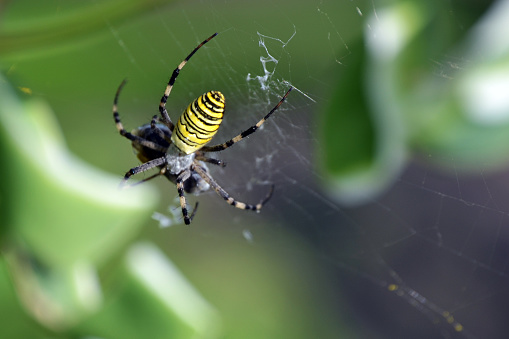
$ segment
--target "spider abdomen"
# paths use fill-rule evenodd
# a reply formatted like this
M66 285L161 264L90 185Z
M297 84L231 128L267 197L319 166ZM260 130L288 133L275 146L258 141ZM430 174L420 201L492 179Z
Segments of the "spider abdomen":
M176 125L171 138L174 145L181 151L186 154L194 153L208 143L216 133L222 121L225 107L225 99L223 94L218 91L210 91L199 97L191 103L181 115Z

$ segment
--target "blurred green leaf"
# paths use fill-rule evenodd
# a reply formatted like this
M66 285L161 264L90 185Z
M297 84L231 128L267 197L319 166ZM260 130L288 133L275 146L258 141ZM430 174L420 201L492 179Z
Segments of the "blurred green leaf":
M499 154L508 152L504 140L509 132L509 100L506 94L509 83L509 52L506 35L496 33L509 21L509 6L500 2L466 33L455 33L456 23L440 16L443 11L441 3L413 1L393 1L380 8L367 21L364 40L351 49L357 53L365 51L360 45L366 44L365 54L356 56L355 63L345 66L346 70L337 76L338 80L329 105L325 107L322 125L322 164L329 184L327 188L338 201L347 204L356 204L369 200L390 186L405 165L406 154L416 150L432 153L443 166L450 166L450 159L464 170L475 169L482 163L483 168L495 168L507 160ZM483 59L477 56L479 50L483 50ZM437 35L437 30L448 33ZM461 59L450 56L461 55Z
M3 300L0 304L0 312L2 315L2 326L0 329L0 335L4 338L31 338L35 339L40 338L48 339L53 337L43 332L39 325L32 319L28 316L23 308L20 304L12 281L12 275L3 256L0 256L0 300Z
M365 175L374 165L376 153L376 126L373 122L364 88L363 76L364 56L356 55L354 62L343 68L335 77L339 80L331 95L331 99L323 114L320 126L321 143L320 152L328 182L333 184L328 188L337 198L345 202L356 200L355 195L359 194L358 199L362 199L367 192L361 192L360 186L371 187L372 183ZM359 48L351 48L362 55L364 50L359 46L355 46Z
M146 186L129 190L118 190L119 179L91 167L73 156L65 149L64 142L48 107L40 101L33 101L23 104L17 100L5 80L0 78L1 85L0 90L0 154L3 159L9 159L8 163L0 169L0 173L4 179L1 185L2 213L4 218L3 227L9 227L9 237L29 247L31 252L46 264L61 266L69 265L83 258L91 259L95 262L99 263L108 258L133 237L139 228L140 221L149 216L157 201L157 195Z
M406 103L409 121L414 125L413 140L418 148L434 154L438 163L445 167L451 166L450 159L454 159L455 170L471 170L483 165L483 170L495 169L508 162L507 158L500 155L509 153L506 140L509 133L509 98L507 94L509 87L509 40L506 35L499 33L507 28L509 20L509 4L505 1L498 1L474 24L451 54L461 55L461 59L451 59L446 57L436 61L435 75L430 75L414 88L409 99ZM412 111L409 106L413 103L418 108Z
M148 243L140 243L131 247L125 256L123 268L115 279L117 288L109 294L102 309L77 327L78 331L112 339L139 338L216 338L220 332L220 321L219 316L216 312L183 277L176 267L154 246Z
M2 219L2 241L5 253L8 257L14 280L18 282L18 291L27 308L41 321L51 327L64 327L76 321L85 311L90 310L91 294L86 298L79 298L79 290L95 276L95 265L104 264L135 236L141 225L140 221L148 217L157 201L157 195L147 187L129 191L119 191L118 186L119 178L115 178L90 167L67 152L60 133L47 106L37 100L23 104L19 102L5 80L0 77L0 157L10 160L0 169L0 174L4 179L0 185ZM78 267L90 267L84 271Z

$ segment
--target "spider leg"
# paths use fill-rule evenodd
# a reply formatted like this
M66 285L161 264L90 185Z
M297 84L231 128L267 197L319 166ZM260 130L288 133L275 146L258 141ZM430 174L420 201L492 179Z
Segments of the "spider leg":
M215 33L212 35L197 46L179 65L173 72L170 78L166 88L164 94L161 99L159 106L159 111L161 115L163 123L165 123L173 132L174 126L169 116L165 107L168 98L176 80L179 74L182 69L193 55L206 43L216 36L219 33Z
M288 95L293 88L294 87L290 87L290 88L283 97L273 109L263 118L254 125L249 128L238 135L222 144L211 146L204 146L200 151L207 152L216 152L221 151L230 147L241 140L258 130L263 124L280 106L285 100Z
M176 180L177 191L179 196L179 199L185 224L188 225L190 224L191 220L194 216L196 210L196 206L190 218L188 214L186 199L184 193L184 187L183 182L188 179L191 175L191 173L189 169L187 169L185 170L179 174Z
M216 192L219 195L229 204L237 208L246 210L250 210L259 211L263 206L270 198L274 190L274 185L272 185L270 190L266 197L256 205L252 205L237 201L228 194L208 173L199 166L195 164L192 169L198 173Z
M116 127L120 134L133 142L136 142L141 145L148 148L162 152L166 152L167 149L155 143L130 133L125 130L121 121L120 116L118 112L118 99L121 91L124 85L125 85L127 81L125 78L118 88L114 99L113 110L113 115Z
M154 115L151 121L151 127L159 136L160 137L165 140L169 143L171 144L172 143L170 138L168 138L166 134L156 125L158 121L160 121L158 116L156 115Z
M133 184L131 184L127 186L123 186L127 188L135 186L150 180L155 178L161 175L165 175L164 174L166 171L166 167L162 167L160 171L155 174L148 177ZM123 185L125 181L125 180L120 184Z
M199 153L196 153L196 155L195 159L201 161L224 167L226 166L226 162L223 161L218 159L211 158Z
M164 156L144 163L136 167L132 168L127 172L126 173L121 183L122 187L128 179L132 176L139 173L144 172L155 167L160 166L166 163L166 157ZM144 181L151 179L156 176L153 176L148 178ZM160 176L161 173L156 174Z
M196 202L193 210L190 217L189 218L190 223L193 219L197 211L199 203L198 205L198 202Z

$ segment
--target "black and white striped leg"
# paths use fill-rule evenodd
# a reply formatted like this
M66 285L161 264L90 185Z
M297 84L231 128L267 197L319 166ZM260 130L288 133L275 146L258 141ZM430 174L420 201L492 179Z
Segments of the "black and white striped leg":
M267 115L254 125L249 128L238 135L222 144L211 146L206 146L200 149L205 152L218 152L230 147L234 144L245 138L251 134L257 131L263 124L280 106L285 100L293 88L294 87L290 87L289 89L283 97L278 103Z
M164 94L161 99L159 106L159 111L161 115L163 121L173 132L174 126L169 116L165 107L167 101L176 80L179 74L182 69L193 55L205 44L217 35L219 33L215 33L205 40L196 47L179 65L173 72L170 78L166 88Z
M157 144L130 133L125 130L121 121L118 111L118 99L121 91L124 85L125 85L127 81L125 78L118 88L114 99L113 110L113 115L116 127L120 134L121 135L134 142L134 141L143 146L155 150L162 152L166 152L166 148L163 147Z
M194 210L190 218L188 215L187 204L186 199L184 193L184 181L185 181L190 177L191 173L189 169L185 170L177 177L176 182L177 190L184 220L185 225L189 225L195 213L195 211Z
M259 211L268 200L269 200L273 193L274 189L274 185L272 185L266 197L256 205L252 205L241 202L236 200L229 195L207 172L198 165L194 165L193 170L197 172L215 191L219 195L229 204L237 208L247 210Z
M166 171L166 167L162 167L159 172L144 179L134 183L126 186L124 185L123 187L127 188L135 186L148 181L157 177L164 174Z
M125 184L130 177L139 173L144 172L151 169L162 165L166 163L166 157L160 157L142 164L129 170L125 175L123 181L122 179L121 186ZM147 180L148 180L155 176L151 176L153 177L147 178ZM162 173L158 173L156 176L161 174Z

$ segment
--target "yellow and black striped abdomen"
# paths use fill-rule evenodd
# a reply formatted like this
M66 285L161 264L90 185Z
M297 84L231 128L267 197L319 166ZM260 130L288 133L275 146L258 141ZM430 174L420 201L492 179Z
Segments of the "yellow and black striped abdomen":
M174 129L171 139L175 146L181 151L186 154L190 154L195 152L209 142L216 133L222 121L225 105L225 99L222 93L215 91L210 91L199 97L190 104L180 117Z

